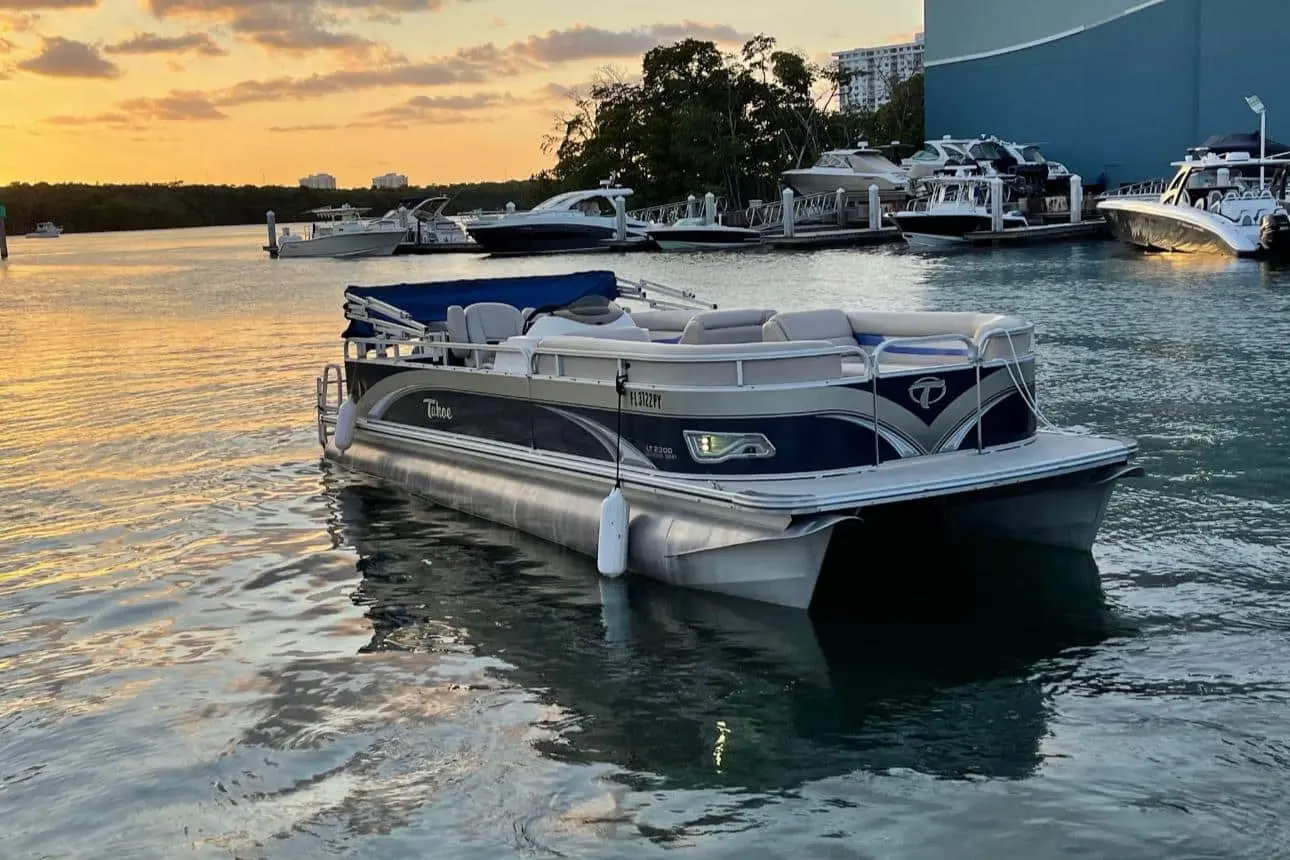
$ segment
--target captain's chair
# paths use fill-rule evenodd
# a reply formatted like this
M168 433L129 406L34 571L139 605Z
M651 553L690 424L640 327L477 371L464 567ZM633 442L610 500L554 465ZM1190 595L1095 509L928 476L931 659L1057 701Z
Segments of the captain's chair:
M522 333L523 323L523 316L520 310L510 305L496 302L479 302L467 306L464 312L467 341L474 344L495 344ZM476 366L481 366L484 362L486 352L475 350L472 363Z

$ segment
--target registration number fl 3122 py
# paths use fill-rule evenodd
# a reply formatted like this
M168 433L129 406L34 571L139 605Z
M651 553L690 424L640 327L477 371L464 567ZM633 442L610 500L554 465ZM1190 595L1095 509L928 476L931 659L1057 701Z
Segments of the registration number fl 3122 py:
M641 391L627 391L627 399L629 407L661 411L662 407L662 394L657 392Z

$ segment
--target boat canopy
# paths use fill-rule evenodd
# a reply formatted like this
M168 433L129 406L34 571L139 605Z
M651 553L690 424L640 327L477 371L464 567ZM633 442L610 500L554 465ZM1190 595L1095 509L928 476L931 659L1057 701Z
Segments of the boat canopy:
M1233 152L1245 152L1253 158L1258 158L1260 151L1260 134L1256 131L1251 133L1231 133L1214 135L1207 139L1201 147L1216 155L1220 155ZM1268 138L1265 149L1268 156L1280 155L1290 152L1290 146L1285 145Z
M593 270L564 274L485 278L375 286L351 286L346 289L346 298L374 300L396 308L418 323L425 325L446 321L448 307L455 305L466 306L479 302L501 302L518 308L531 307L564 306L586 296L600 296L612 300L619 295L618 277L610 270ZM350 316L351 304L347 301L346 314L350 322L342 338L370 338L377 334L372 322ZM367 316L377 316L379 312L366 303Z

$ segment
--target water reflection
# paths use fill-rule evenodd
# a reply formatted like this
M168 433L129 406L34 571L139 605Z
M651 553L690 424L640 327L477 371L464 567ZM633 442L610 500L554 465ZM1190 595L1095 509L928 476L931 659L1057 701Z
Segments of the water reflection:
M882 772L905 769L946 778L976 776L1021 779L1035 772L1046 730L1045 678L1035 672L1041 661L1105 638L1107 623L1094 562L1088 554L1039 555L1027 549L935 547L875 574L865 615L872 618L886 606L900 621L855 623L855 617L814 618L797 611L661 586L638 578L602 581L588 561L517 534L431 507L389 487L337 483L333 535L358 551L362 579L353 599L367 608L374 630L366 651L456 652L497 659L501 676L551 705L550 736L536 745L548 757L566 763L609 763L669 789L727 786L762 792L789 791L806 781L863 770Z

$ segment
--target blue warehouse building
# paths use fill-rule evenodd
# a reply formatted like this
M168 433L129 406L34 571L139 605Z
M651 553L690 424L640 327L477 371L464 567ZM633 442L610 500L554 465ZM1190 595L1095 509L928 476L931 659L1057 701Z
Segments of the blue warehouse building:
M1290 123L1290 0L925 0L926 130L929 137L971 137L981 134L1040 144L1046 154L1092 182L1104 176L1110 187L1171 174L1169 163L1214 134L1257 131L1258 119L1244 99L1255 93L1266 103L1269 140Z

